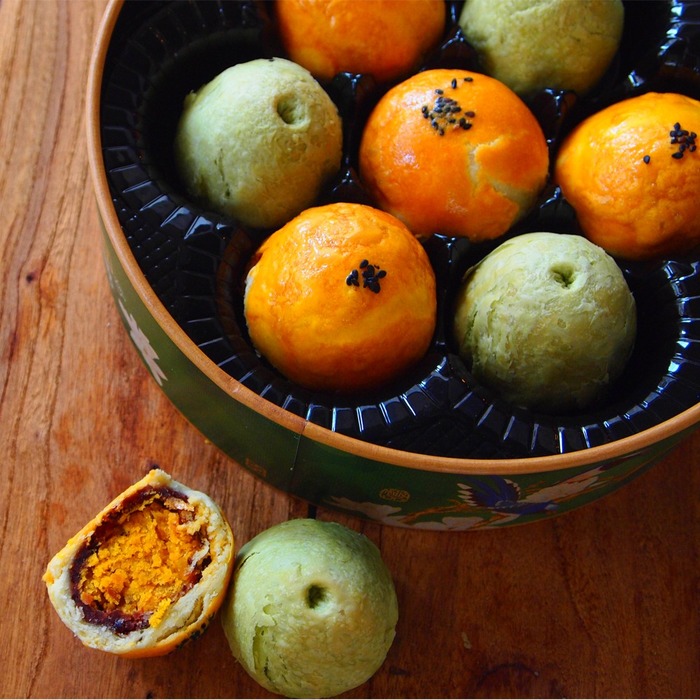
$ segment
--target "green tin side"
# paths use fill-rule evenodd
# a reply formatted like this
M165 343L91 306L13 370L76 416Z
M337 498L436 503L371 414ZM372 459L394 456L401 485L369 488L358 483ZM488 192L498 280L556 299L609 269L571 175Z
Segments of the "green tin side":
M156 382L179 411L209 440L230 457L272 485L284 491L289 491L296 453L300 437L299 433L273 422L230 396L198 369L161 328L137 293L123 268L103 227L102 231L104 260L111 290L123 322L133 343Z
M386 524L423 529L460 530L501 527L532 522L571 511L612 492L640 474L668 453L685 435L681 434L647 449L609 462L601 462L568 469L504 477L496 474L455 474L406 468L356 457L302 436L292 481L292 490L309 501L355 514Z

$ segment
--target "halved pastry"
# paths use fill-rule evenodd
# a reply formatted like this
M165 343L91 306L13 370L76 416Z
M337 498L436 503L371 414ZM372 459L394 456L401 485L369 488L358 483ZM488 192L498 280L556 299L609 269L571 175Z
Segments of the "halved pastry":
M207 495L183 485L155 467L142 479L124 491L73 537L51 560L43 577L53 606L66 626L88 647L128 657L162 656L203 631L221 604L232 573L234 541L230 526L217 504Z

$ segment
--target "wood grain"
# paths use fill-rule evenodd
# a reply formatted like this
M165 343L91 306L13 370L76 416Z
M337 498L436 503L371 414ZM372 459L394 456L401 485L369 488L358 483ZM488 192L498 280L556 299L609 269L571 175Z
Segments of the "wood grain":
M3 636L0 693L4 697L259 697L268 695L235 664L217 622L199 640L162 659L126 661L83 648L64 627L50 605L41 577L49 558L103 506L156 463L183 482L210 493L225 508L239 545L272 524L309 514L308 505L264 485L217 451L170 405L141 364L122 326L109 292L102 264L97 217L88 176L83 117L88 60L106 0L0 0L0 199L3 217L0 233L0 447L3 496L0 502L0 602ZM476 533L436 533L383 527L319 509L316 517L336 520L366 533L379 547L395 578L401 611L396 640L381 671L346 697L697 697L700 693L699 545L700 435L696 434L650 471L616 493L573 513L540 524Z

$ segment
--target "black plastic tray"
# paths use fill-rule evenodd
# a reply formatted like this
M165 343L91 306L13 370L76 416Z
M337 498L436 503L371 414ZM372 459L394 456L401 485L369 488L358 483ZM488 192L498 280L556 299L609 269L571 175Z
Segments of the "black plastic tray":
M508 236L538 230L579 233L574 213L556 188L549 186L531 215L498 241L478 245L436 234L425 243L438 280L438 327L429 353L407 375L374 393L357 396L311 392L290 383L255 352L246 333L242 307L242 272L249 257L269 231L244 229L235 221L199 208L189 199L177 177L172 158L172 143L184 96L236 62L284 54L275 34L274 2L130 1L120 11L105 65L101 114L104 163L116 212L129 245L152 288L180 326L211 361L270 402L326 428L373 443L422 454L468 458L514 458L564 453L608 443L663 422L700 401L700 263L691 258L621 266L637 302L639 323L635 351L622 377L610 387L607 396L589 411L565 416L537 414L510 406L474 380L452 346L449 329L452 302L464 271ZM597 89L584 100L570 93L544 89L530 101L554 154L563 136L582 118L612 102L650 90L682 92L696 98L700 97L700 2L632 2L626 4L626 21L621 50ZM376 85L370 76L342 74L324 85L342 114L345 133L343 169L319 201L370 201L357 175L356 158L363 121L387 85ZM421 68L448 67L479 70L477 57L457 26L461 2L448 2L448 19L442 44Z

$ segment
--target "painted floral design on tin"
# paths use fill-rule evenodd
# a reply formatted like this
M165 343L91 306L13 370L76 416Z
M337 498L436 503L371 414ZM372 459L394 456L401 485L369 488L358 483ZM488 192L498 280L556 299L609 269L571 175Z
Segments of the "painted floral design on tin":
M115 273L108 257L105 255L104 259L108 282L125 323L128 327L130 336L133 342L158 385L162 386L164 381L168 379L158 363L159 357L146 335L141 329L133 316L128 310L124 302L125 296L118 277Z
M456 485L456 498L446 505L431 507L405 514L400 507L368 502L355 502L345 497L331 497L328 501L330 505L344 510L357 512L380 523L420 529L443 530L461 530L497 527L512 523L522 517L556 513L566 503L591 491L607 487L621 477L604 474L623 461L617 460L606 464L601 464L553 484L521 488L513 479L497 476L462 478ZM562 513L575 503L561 509Z
M141 330L132 314L125 307L121 299L119 299L118 304L121 312L129 328L130 337L142 356L145 363L148 367L159 386L162 386L167 377L158 364L159 357L154 349L145 333Z

